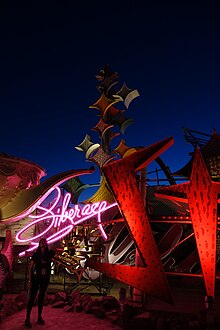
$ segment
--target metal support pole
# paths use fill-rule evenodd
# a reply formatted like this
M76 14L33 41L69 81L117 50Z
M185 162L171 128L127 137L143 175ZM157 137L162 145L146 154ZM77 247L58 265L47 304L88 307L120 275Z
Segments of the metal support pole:
M215 328L215 323L214 306L214 298L211 296L205 296L206 315L207 330L214 330Z
M140 171L139 182L139 187L143 200L143 202L146 209L146 168L145 168ZM135 288L134 287L133 294L133 300L137 303L142 305L143 303L143 292ZM136 248L135 265L135 266L139 267L143 267L144 265L142 260L139 254L137 249Z

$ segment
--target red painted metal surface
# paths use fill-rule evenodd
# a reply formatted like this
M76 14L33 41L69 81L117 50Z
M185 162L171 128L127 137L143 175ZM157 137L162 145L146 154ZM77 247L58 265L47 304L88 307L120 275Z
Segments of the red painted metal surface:
M161 285L161 272L153 269L155 268L151 266L143 267L139 267L123 265L96 262L91 259L87 259L87 265L92 268L104 273L109 276L118 280L134 287L139 290L145 292L150 295L155 296L167 302L172 303L172 299L168 289L167 284Z
M103 171L117 201L122 214L128 226L131 235L136 245L145 267L130 267L119 265L93 264L93 269L102 269L103 273L107 272L111 276L149 294L153 294L159 298L168 302L172 302L170 291L166 276L161 262L160 257L154 238L141 194L138 187L136 176L136 172L147 166L152 161L157 157L173 143L173 138L168 138L151 146L136 152L123 159L111 163L103 167Z
M157 197L169 198L175 200L179 199L179 194L186 194L186 199L188 203L194 232L201 266L207 295L213 297L215 296L216 254L216 244L217 222L218 221L217 214L218 195L220 192L220 183L213 182L208 171L200 150L196 148L190 180L191 181L186 183L164 188L158 190ZM169 196L165 197L167 193ZM159 192L159 191L161 191L161 196Z
M217 208L218 192L220 192L220 184L212 182L208 171L199 149L196 149L190 182L186 187L186 191L188 198L188 202L194 231L201 265L203 273L206 290L208 296L214 296L215 290L215 275L216 253L216 242L217 220Z

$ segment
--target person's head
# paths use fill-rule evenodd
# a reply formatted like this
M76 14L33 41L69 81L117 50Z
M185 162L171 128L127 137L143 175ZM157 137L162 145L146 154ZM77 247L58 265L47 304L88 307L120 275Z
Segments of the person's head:
M39 242L40 249L41 248L46 248L48 246L46 238L42 238Z
M39 242L38 251L41 253L45 253L48 249L48 244L46 238L42 238Z

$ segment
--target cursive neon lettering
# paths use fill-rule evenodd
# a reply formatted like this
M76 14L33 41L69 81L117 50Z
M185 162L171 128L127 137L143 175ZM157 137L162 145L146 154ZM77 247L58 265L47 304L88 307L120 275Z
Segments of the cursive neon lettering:
M32 222L28 224L19 231L16 235L16 240L21 243L25 243L30 242L31 245L26 251L34 251L37 247L38 243L36 242L47 233L47 240L48 244L54 243L71 232L75 226L80 224L92 218L97 220L97 224L103 238L105 240L108 238L101 222L101 217L102 213L111 208L117 205L117 203L115 203L108 205L106 201L98 202L91 204L87 204L82 207L78 205L71 207L69 205L71 198L71 194L67 193L62 200L60 188L56 187L54 190L57 194L54 201L49 208L44 207L40 205L37 205L37 214L29 214L29 218L31 218ZM28 237L25 234L26 231L37 224L46 220L48 226L45 230L37 235L32 237ZM20 254L20 256L25 255L25 251ZM59 204L62 203L62 205L58 207Z

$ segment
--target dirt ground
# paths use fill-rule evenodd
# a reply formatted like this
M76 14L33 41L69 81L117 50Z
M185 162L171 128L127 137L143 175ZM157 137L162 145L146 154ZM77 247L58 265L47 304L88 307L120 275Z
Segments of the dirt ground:
M37 307L35 306L32 311L31 317L32 329L41 330L45 329L46 330L59 330L63 329L67 330L71 329L84 330L98 330L102 329L109 330L113 329L117 330L121 329L121 328L113 324L110 320L106 319L99 319L93 315L83 312L79 313L75 312L66 312L61 309L56 309L49 306L44 306L43 313L42 315L45 321L45 325L43 326L37 324ZM25 328L23 325L25 317L25 309L12 315L6 318L0 325L0 329L5 330L24 330Z

